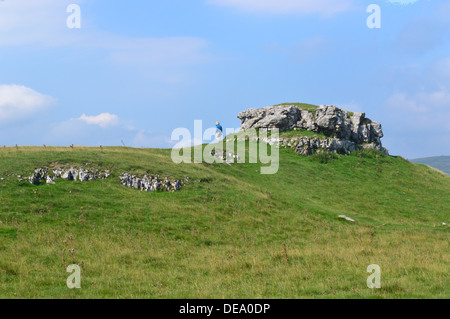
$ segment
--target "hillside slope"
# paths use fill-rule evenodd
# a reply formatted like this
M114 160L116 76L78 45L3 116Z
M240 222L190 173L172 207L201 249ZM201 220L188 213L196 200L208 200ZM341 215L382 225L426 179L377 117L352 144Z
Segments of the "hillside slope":
M280 171L273 175L260 175L260 164L173 164L169 150L118 148L56 148L20 147L0 149L0 192L0 297L7 298L118 298L340 298L389 298L450 297L449 226L450 196L450 177L424 166L411 163L401 158L361 151L345 156L324 159L319 156L305 157L297 155L290 149L280 149ZM17 175L29 177L35 168L45 167L54 162L70 165L92 165L113 172L109 179L81 183L58 180L55 185L36 186L24 181L18 182ZM177 178L190 177L192 181L178 192L142 192L119 185L119 176L123 172L157 174ZM82 289L69 290L66 285L66 266L77 263L82 268ZM366 287L367 265L378 264L382 270L382 289L372 289ZM356 219L355 224L339 218L340 214Z
M424 164L430 166L439 170L447 174L448 175L450 175L450 156L435 156L437 157L432 157L416 159L412 159L411 162L417 163L420 164Z

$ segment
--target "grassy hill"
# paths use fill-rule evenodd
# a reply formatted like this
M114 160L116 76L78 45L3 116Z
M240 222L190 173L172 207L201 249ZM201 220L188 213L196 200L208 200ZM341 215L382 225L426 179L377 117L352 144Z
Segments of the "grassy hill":
M390 157L370 152L356 152L350 156L340 156L324 161L317 157L308 158L297 155L290 149L280 149L280 169L276 175L260 175L260 164L173 164L169 150L118 148L56 148L21 147L0 149L0 177L7 178L0 183L0 298L325 298L450 298L450 281L449 226L450 195L450 177L425 166L411 163L399 157ZM58 180L55 185L35 186L7 174L30 176L34 169L56 162L77 165L88 164L113 171L110 179L82 183ZM178 178L189 176L193 181L177 193L141 192L120 185L118 175L123 172L169 175ZM82 289L69 290L66 285L66 266L77 263L82 268ZM367 267L371 264L380 264L382 289L367 289ZM355 224L339 218L340 214L356 219Z
M320 106L306 103L295 102L289 103L289 102L287 103L282 103L275 106L279 106L292 105L296 106L301 109L307 111L311 112L315 112L318 107Z
M412 162L420 164L424 164L430 166L439 170L449 175L450 175L450 156L435 156L437 157L432 157L416 159L411 160Z

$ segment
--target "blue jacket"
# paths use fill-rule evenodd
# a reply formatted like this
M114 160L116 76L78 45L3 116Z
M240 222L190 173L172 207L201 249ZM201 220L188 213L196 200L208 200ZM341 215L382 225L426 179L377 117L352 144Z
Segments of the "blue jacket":
M217 128L216 132L221 132L222 134L223 130L223 129L221 125L219 124L217 124L216 127Z

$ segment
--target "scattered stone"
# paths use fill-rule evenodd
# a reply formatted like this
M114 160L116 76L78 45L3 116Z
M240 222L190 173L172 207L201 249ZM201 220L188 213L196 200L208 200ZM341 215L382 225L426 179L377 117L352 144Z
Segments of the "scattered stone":
M353 223L356 221L351 218L344 215L339 215L338 218L344 219Z
M81 182L94 181L98 179L106 179L111 175L109 170L101 171L96 169L78 168L74 168L72 167L68 169L62 168L53 168L50 172L50 168L40 168L35 170L34 174L30 177L28 179L31 184L37 185L41 185L42 180L45 180L47 184L55 184L55 180L59 179L59 178L70 181L75 181L80 180Z
M142 177L135 176L128 173L125 173L120 176L120 184L127 187L133 188L137 190L149 192L158 191L173 192L181 190L182 186L189 183L189 177L185 177L184 180L180 180L172 179L168 177L150 176L145 175Z
M28 179L31 184L37 185L41 185L41 180L44 179L44 178L46 174L46 170L42 168L38 168L40 169L36 169L33 175Z
M47 185L53 185L57 179L64 179L70 181L78 181L83 182L94 181L98 179L105 179L110 177L111 173L109 170L101 171L89 168L72 168L54 168L51 170L48 168L39 168L35 170L32 176L28 177L28 181L32 184L37 185L41 185L44 180ZM181 190L182 186L187 184L190 182L190 178L186 176L181 180L177 180L169 177L151 176L146 176L140 177L126 173L125 173L120 176L120 184L138 190L150 192L155 191L175 192Z
M65 180L73 181L73 176L71 171L69 171L71 170L67 171L63 173L62 172L61 178Z
M231 152L227 152L226 150L212 150L210 153L210 155L217 158L222 162L226 163L229 165L230 165L234 163L234 160L240 161L240 157L237 155Z

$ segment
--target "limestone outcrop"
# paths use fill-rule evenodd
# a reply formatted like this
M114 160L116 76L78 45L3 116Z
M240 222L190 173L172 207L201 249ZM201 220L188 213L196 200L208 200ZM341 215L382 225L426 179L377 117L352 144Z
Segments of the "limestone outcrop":
M264 108L250 109L242 112L238 114L238 118L242 121L241 126L241 130L244 130L252 128L278 128L282 131L290 130L297 126L298 121L301 119L301 111L298 107L291 105L293 106L269 106Z
M61 179L69 181L78 181L83 182L92 181L109 178L112 173L108 170L103 171L92 168L73 168L75 167L67 168L54 167L50 168L46 167L36 169L32 175L27 178L28 182L37 186L45 184L50 185L54 185L56 180ZM149 176L145 175L141 177L127 173L122 173L119 177L120 183L121 185L143 191L150 192L156 191L175 192L181 190L183 185L189 184L191 178L187 177L180 180L168 177L154 176Z
M32 184L37 185L41 185L44 180L46 184L55 184L54 180L61 179L72 181L78 181L84 182L91 181L99 179L106 179L111 175L109 170L101 171L97 169L83 168L54 168L56 167L50 168L47 167L35 169L34 173L29 177L28 176L28 181Z
M371 148L376 149L388 154L388 151L382 146L381 139L383 135L381 124L377 123L366 117L365 113L345 111L335 106L320 106L315 111L303 110L295 105L281 105L255 109L250 109L243 112L239 113L238 117L241 121L241 130L256 129L269 129L278 128L281 132L293 130L305 130L319 134L316 136L301 136L301 134L288 138L280 138L276 140L273 137L266 140L269 144L278 144L282 146L288 146L294 149L300 154L309 156L318 151L326 151L347 154L359 148Z
M127 187L136 189L137 190L149 192L158 191L175 192L181 190L182 186L189 183L189 177L185 177L183 180L179 180L167 177L153 176L146 176L141 177L127 173L123 173L120 177L120 184Z

